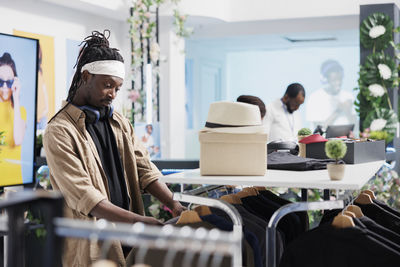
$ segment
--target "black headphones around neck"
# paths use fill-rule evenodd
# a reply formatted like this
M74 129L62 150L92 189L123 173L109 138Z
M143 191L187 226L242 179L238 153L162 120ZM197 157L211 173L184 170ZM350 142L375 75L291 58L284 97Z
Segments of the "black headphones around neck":
M86 116L85 121L86 123L93 124L99 121L100 120L101 114L99 110L93 107L84 105L86 106L81 106L77 108L81 109L84 112ZM107 106L106 115L107 117L111 117L114 109L112 105L111 104L108 108Z

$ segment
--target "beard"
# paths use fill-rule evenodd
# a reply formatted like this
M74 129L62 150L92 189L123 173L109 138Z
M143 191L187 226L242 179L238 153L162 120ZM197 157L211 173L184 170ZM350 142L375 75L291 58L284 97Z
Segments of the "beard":
M291 114L295 111L291 109L289 102L288 102L286 103L285 103L287 110L290 114Z

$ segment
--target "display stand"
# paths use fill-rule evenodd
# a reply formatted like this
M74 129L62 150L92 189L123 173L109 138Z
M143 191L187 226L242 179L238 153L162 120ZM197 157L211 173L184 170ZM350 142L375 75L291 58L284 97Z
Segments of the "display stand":
M223 185L250 186L280 187L314 189L332 189L355 190L361 189L368 180L375 175L384 163L384 161L376 161L359 164L347 164L344 178L339 181L334 181L330 180L327 170L299 171L267 170L265 176L204 176L200 175L199 169L186 171L161 177L160 181L167 183L196 184Z
M248 186L280 187L312 189L324 189L324 198L329 198L329 194L325 195L327 191L332 189L353 190L359 190L372 178L386 161L376 161L360 164L346 165L345 175L343 179L339 181L334 181L330 180L327 170L307 171L294 171L268 170L264 176L201 176L199 169L177 173L162 177L160 180L167 183L196 184L225 185ZM343 208L343 200L338 201L308 202L293 203L283 206L274 213L269 222L267 230L267 267L275 267L276 263L275 246L276 226L281 218L288 213L299 211L340 208Z

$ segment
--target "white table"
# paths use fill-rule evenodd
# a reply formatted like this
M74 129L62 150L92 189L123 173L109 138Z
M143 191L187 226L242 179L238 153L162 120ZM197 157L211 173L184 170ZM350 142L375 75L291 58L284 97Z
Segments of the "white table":
M359 164L347 164L344 178L339 181L331 181L326 170L302 171L268 170L264 176L201 176L199 169L190 170L161 177L161 182L171 183L194 184L236 185L241 186L254 186L277 187L299 188L308 189L329 189L359 190L371 179L386 161L376 161Z

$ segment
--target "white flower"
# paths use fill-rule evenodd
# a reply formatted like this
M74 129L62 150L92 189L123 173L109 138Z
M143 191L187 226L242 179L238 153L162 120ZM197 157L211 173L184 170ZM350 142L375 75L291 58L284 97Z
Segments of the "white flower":
M159 43L154 42L151 44L150 51L150 57L153 62L155 62L159 59L160 53L160 48L158 44Z
M385 64L378 64L378 66L379 72L381 77L385 80L389 79L392 75L391 69Z
M381 118L373 120L370 126L370 130L373 131L381 131L386 125L387 121L384 119Z
M369 32L369 36L373 39L374 39L382 35L386 32L386 28L385 27L381 25L377 25L377 26L372 27Z
M379 97L385 94L385 90L384 89L381 85L377 84L373 84L369 86L368 85L369 92L370 90L370 95L374 97Z

